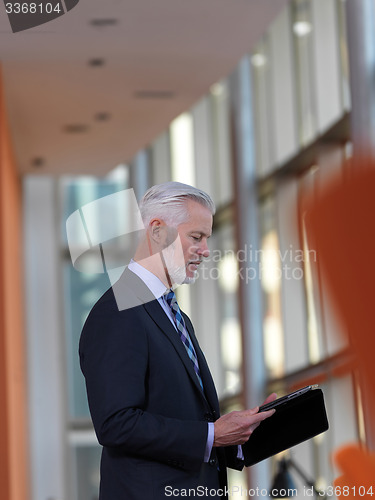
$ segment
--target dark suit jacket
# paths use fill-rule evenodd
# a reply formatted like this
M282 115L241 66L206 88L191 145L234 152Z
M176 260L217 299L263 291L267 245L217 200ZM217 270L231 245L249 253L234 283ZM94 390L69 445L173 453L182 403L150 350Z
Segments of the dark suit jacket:
M196 338L189 318L184 314L185 322L197 354L204 388L202 392L192 365L178 334L160 305L142 281L129 270L125 270L119 281L101 297L90 313L83 329L80 342L80 356L81 368L85 377L90 411L99 443L103 446L101 472L100 500L156 500L168 498L172 489L200 488L200 493L206 488L224 488L226 484L226 465L241 469L243 464L236 459L237 447L213 448L209 463L203 463L208 430L207 422L216 420L219 415L218 399L208 366Z

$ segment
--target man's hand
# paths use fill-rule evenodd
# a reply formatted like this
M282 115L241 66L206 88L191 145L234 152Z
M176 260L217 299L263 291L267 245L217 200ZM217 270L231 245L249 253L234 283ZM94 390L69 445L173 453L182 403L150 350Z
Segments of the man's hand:
M259 413L259 407L252 408L254 409L239 411L234 411L219 418L214 424L214 447L220 446L239 445L246 443L255 429L259 426L261 422L275 413L274 409ZM276 399L277 395L273 393L265 400L264 404Z

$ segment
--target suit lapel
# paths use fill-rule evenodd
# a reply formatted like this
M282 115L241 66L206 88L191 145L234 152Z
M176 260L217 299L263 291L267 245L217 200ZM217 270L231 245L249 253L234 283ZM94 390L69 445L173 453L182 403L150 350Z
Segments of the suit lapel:
M178 333L162 308L159 302L155 299L153 302L149 302L143 305L147 312L163 333L173 345L193 382L196 386L200 393L204 396L195 372L193 365L181 340Z
M203 393L195 372L193 365L181 340L178 333L158 301L153 295L149 289L142 280L129 269L126 268L119 281L112 287L115 295L119 310L127 309L131 307L142 305L155 323L172 344L186 369L192 381L205 401L209 403L212 408L218 411L219 407L216 391L214 385L207 363L196 338L189 318L183 313L186 326L196 352L200 369L204 389Z

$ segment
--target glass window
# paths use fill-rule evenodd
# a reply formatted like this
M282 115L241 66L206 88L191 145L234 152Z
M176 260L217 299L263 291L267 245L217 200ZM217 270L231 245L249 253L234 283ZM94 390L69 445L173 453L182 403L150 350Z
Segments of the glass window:
M171 179L170 152L170 140L168 130L159 136L151 145L151 156L152 172L153 184L159 184L170 181Z
M98 199L117 192L127 188L129 181L129 168L125 165L121 165L114 170L106 177L100 180L93 177L63 177L60 181L62 216L61 220L62 240L63 244L67 246L66 227L66 221L71 214L85 205Z
M229 225L225 225L218 230L216 235L218 246L220 253L220 260L215 259L217 268L219 301L218 308L220 319L220 339L222 366L224 377L224 395L241 393L242 388L242 334L239 319L238 302L237 293L239 284L238 273L238 264L236 255L234 250L235 246L233 226Z
M340 60L342 83L343 106L346 111L350 110L351 104L350 94L349 67L348 45L347 42L347 32L346 25L347 27L346 14L346 0L338 0L337 4L338 6L339 42L340 56Z
M104 261L108 266L115 267L114 261L118 258L123 260L116 247L111 248L107 245L98 259L97 253L84 255L84 259L79 262L79 271L73 267L68 248L64 249L63 275L64 293L64 308L66 336L69 413L71 419L89 418L83 377L79 368L78 350L79 338L85 319L94 304L111 284L106 273L102 269L103 262L101 257L104 256ZM88 204L126 188L127 184L127 169L122 167L103 180L92 178L62 178L61 185L63 239L64 245L67 245L67 235L65 225L67 219L72 213ZM91 216L90 235L101 233L101 225L99 217L95 218L95 206L90 205L93 209ZM125 214L111 214L113 223L113 216L118 215L118 227L121 228L121 221Z
M232 224L225 223L215 228L209 243L211 255L200 267L199 276L195 284L188 287L180 287L176 290L185 289L183 298L186 302L185 292L189 291L189 299L187 305L192 305L191 310L192 319L201 347L204 352L214 379L219 398L237 395L242 391L242 332L239 319L238 302L238 264L235 251L234 228ZM202 314L202 305L203 301L205 305L205 314ZM185 303L183 308L187 309Z
M320 154L317 159L317 163L303 173L299 179L300 219L300 228L304 254L304 280L306 299L309 354L310 363L316 363L328 356L336 354L347 346L347 333L345 328L341 323L328 290L319 260L319 242L313 240L313 236L309 230L307 223L308 215L305 200L310 200L311 196L323 189L325 185L334 179L338 180L342 177L344 170L344 146L330 146L320 147Z
M313 45L312 43L313 29L310 0L294 0L292 4L293 33L295 44L295 54L299 118L299 136L301 145L306 145L314 139L316 132L315 100L314 89L313 54Z
M196 175L196 183L197 187L205 191L215 198L216 166L214 159L212 127L213 128L211 108L211 101L210 96L206 96L193 107L192 112L194 123L194 139L195 153Z
M263 38L257 45L250 58L251 62L252 72L253 90L254 94L253 99L254 119L255 125L254 129L256 148L256 158L257 172L259 176L264 176L270 171L274 163L273 152L273 135L270 81L270 64L269 45L267 36Z
M275 202L271 196L262 202L260 209L261 250L254 250L255 254L253 260L260 263L261 283L263 294L263 324L264 346L265 363L269 378L273 378L283 376L285 369L285 354L281 302L281 272L280 251L275 210Z
M152 148L144 148L137 153L134 157L130 163L129 170L129 185L134 191L136 198L139 200L150 186L152 184L150 166L152 154Z
M123 269L124 261L124 244L119 237L100 244L101 252L91 251L99 246L93 244L93 237L101 238L104 226L108 227L107 221L110 217L112 230L121 237L126 223L126 206L122 203L111 205L108 212L103 211L103 206L100 202L103 198L120 192L128 187L128 167L121 166L102 179L87 177L65 177L60 180L63 259L62 264L66 361L68 413L67 432L69 460L68 465L70 497L73 500L97 500L99 488L99 471L101 448L97 442L90 418L84 381L79 364L78 348L81 331L87 316L94 304L111 284L108 274L103 271L115 268ZM84 215L87 233L80 236L73 226L73 232L78 242L85 244L85 249L89 240L90 252L83 253L83 258L79 262L79 271L73 266L69 251L65 224L68 217L77 210ZM100 205L94 205L98 200ZM119 196L115 198L121 201Z
M215 192L214 197L218 206L228 204L233 198L232 164L230 112L230 97L228 81L224 80L217 83L211 87L212 130L213 134L213 153L214 175Z
M194 147L193 119L191 114L187 112L182 114L173 121L170 126L171 167L172 169L172 180L192 185L195 186L195 170Z
M343 84L340 66L340 56L338 22L337 0L313 0L311 4L312 17L314 20L314 28L312 40L313 44L314 54L313 62L314 66L314 80L317 130L322 134L343 115L343 101L342 96Z
M322 301L322 294L320 278L320 270L318 258L318 250L317 243L313 238L307 227L307 218L308 214L304 205L304 200L310 196L316 187L319 170L318 166L314 165L303 174L300 178L300 216L301 218L300 225L302 233L302 240L304 255L305 291L306 295L307 323L309 354L310 363L317 363L326 356L326 345L324 331L324 309Z
M324 353L323 336L323 330L321 322L321 312L319 296L319 289L317 256L317 252L314 243L307 235L306 226L306 218L304 213L301 221L303 236L304 266L306 302L307 312L307 323L309 354L309 359L311 363L316 363L321 359Z
M291 8L285 8L278 16L272 24L268 33L270 59L270 72L271 80L269 84L271 88L271 92L267 103L270 109L271 120L273 136L273 161L274 167L282 165L289 160L291 156L297 152L299 148L299 143L297 135L297 106L295 72L294 49L293 37L291 30Z
M277 224L279 247L281 290L282 316L284 334L285 356L285 369L287 373L293 372L308 364L308 353L306 323L306 305L304 283L304 261L305 255L301 247L301 243L298 220L298 181L292 177L277 182L275 199L277 215Z

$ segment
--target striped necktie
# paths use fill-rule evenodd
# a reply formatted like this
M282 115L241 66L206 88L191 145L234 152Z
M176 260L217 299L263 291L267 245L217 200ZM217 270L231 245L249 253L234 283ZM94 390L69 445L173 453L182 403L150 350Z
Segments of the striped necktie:
M193 364L194 369L201 387L203 391L203 385L201 377L197 358L195 350L189 335L186 328L185 323L180 310L179 306L177 302L176 296L173 290L169 290L164 296L167 303L172 311L177 330L189 356Z

